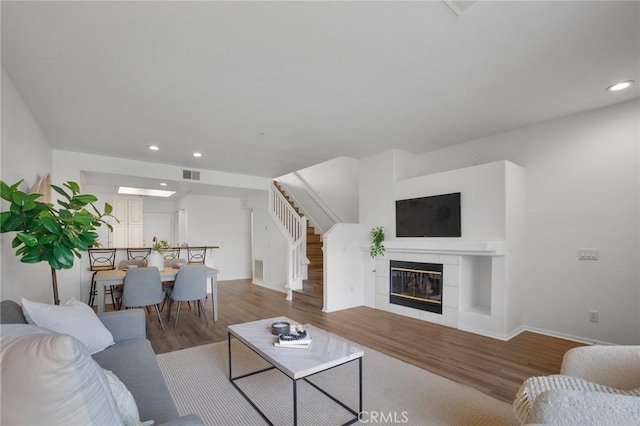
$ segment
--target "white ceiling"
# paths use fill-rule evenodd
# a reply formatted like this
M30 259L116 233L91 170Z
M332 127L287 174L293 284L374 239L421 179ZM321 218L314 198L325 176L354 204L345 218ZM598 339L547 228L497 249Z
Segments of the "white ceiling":
M27 103L52 146L57 149L267 177L276 177L339 156L359 158L392 148L419 153L559 117L638 98L640 84L625 92L609 93L604 88L619 80L640 80L640 2L583 1L481 2L456 2L465 9L459 17L442 1L376 2L172 1L76 2L1 2L2 64ZM161 146L155 154L146 149L150 143ZM191 158L192 150L204 153L202 159Z

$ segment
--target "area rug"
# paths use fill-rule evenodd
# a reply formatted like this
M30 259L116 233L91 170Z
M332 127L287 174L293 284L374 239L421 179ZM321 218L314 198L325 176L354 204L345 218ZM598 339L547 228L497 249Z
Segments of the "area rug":
M363 347L363 410L360 419L360 424L439 425L514 425L518 423L509 404L499 401L476 390L457 383L371 349ZM199 414L207 425L265 425L265 421L228 380L228 362L227 341L157 355L157 359L180 414ZM275 425L289 425L293 423L292 381L276 369L242 379L237 382ZM304 381L298 381L298 425L323 425L342 424L354 416ZM354 409L358 407L358 362L353 362L313 376L312 381ZM233 339L232 344L234 376L268 367L267 363L241 343Z

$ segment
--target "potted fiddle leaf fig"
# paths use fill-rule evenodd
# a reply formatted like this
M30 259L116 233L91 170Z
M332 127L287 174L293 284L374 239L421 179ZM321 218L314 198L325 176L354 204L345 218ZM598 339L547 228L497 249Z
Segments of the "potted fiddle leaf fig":
M70 181L63 184L64 188L51 184L51 188L65 198L57 200L57 205L38 201L42 194L28 194L19 190L22 180L10 186L3 181L0 181L1 198L10 203L9 210L1 212L0 233L16 232L15 237L11 243L22 263L38 263L46 260L51 269L54 303L59 304L56 270L73 268L74 257L81 258L81 253L92 247L98 247L98 234L94 231L104 223L112 232L112 226L105 221L105 217L111 216L112 206L105 202L103 213L93 204L98 201L96 196L89 194L81 194L78 183Z
M374 258L385 253L385 248L383 244L384 238L384 234L383 227L376 227L371 229L370 234L372 238L370 249L370 257Z

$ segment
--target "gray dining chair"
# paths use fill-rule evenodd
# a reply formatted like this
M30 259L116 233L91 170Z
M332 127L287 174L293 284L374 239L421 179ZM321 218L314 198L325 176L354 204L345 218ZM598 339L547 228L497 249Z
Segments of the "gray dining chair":
M163 330L165 329L158 305L163 301L164 296L160 274L158 268L154 267L137 267L135 268L128 268L124 281L122 304L125 308L138 307L145 307L154 306L160 323Z
M145 260L141 259L136 259L132 260L121 260L118 264L118 269L121 270L127 270L129 266L143 267L147 266L147 264Z
M176 317L174 328L177 328L177 324L179 319L180 309L182 302L196 301L198 306L198 314L203 316L208 327L208 321L204 312L204 307L202 301L206 296L207 267L204 265L182 265L176 275L174 286L170 289L165 290L168 300L168 306L167 323L170 319L171 307L172 300L178 302Z
M167 268L176 268L180 265L185 265L189 263L186 259L174 258L165 258L164 261L164 267Z

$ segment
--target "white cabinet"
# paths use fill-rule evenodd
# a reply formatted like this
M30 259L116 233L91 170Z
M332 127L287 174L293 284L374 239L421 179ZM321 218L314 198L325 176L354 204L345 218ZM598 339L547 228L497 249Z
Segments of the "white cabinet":
M125 198L115 197L112 199L113 215L118 221L112 220L113 231L110 243L111 247L143 247L143 206L141 198Z

